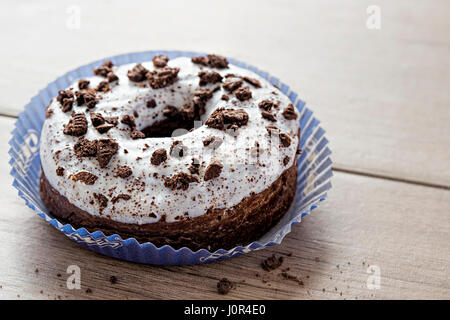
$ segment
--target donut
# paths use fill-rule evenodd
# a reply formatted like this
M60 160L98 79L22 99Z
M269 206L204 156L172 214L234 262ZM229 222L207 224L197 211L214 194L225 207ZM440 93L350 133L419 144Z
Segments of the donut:
M40 141L40 157L42 168L40 179L41 198L51 215L77 228L84 227L91 231L101 230L105 235L117 234L124 238L134 238L141 242L150 242L157 246L169 245L175 248L187 247L193 250L206 249L211 250L228 249L257 240L278 222L288 210L295 196L297 180L297 159L300 136L299 113L288 98L277 88L255 73L230 64L225 57L213 54L191 58L183 57L171 59L164 55L157 55L150 61L119 66L107 61L95 68L91 77L78 80L51 100L47 108Z

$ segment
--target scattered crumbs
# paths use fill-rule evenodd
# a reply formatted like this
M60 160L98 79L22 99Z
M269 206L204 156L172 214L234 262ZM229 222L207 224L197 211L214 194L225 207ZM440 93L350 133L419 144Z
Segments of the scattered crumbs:
M283 257L276 257L274 253L272 256L266 259L261 262L261 266L265 271L269 271L274 270L281 266L283 262Z
M323 288L322 291L325 292L325 288Z
M43 290L40 290L40 294L43 294Z
M304 285L303 281L299 279L299 278L286 272L287 271L283 271L281 274L281 275L284 279L294 281L298 283L298 284L303 286Z
M233 282L232 282L226 278L222 278L222 279L218 281L217 285L217 289L218 293L224 295L228 294L231 289L235 287Z
M92 293L92 289L88 288L87 288L85 292L88 294Z
M112 284L116 284L118 281L117 277L113 275L111 275L109 279L110 283Z
M57 277L61 277L62 276L60 272L59 274L58 272Z
M36 273L40 272L39 271L37 267L34 272Z

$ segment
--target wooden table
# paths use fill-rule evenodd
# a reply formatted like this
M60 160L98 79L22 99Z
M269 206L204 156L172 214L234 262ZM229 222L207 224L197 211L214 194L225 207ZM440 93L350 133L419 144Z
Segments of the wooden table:
M184 3L173 1L104 1L45 1L22 3L10 0L0 2L0 70L0 147L5 157L0 163L0 177L3 182L0 195L0 298L25 299L133 299L140 298L161 299L255 299L414 299L450 299L450 92L450 2L443 0L420 2L378 0L377 4L381 10L381 30L366 28L368 1L226 1L212 5L210 1L191 1ZM152 49L171 49L213 52L235 57L269 71L287 83L302 96L327 130L334 166L333 188L325 202L293 229L281 245L221 262L202 265L157 267L123 262L96 254L70 241L28 209L11 186L7 152L10 135L16 116L37 91L66 71L96 59L125 52ZM279 270L264 272L259 262L273 254L285 256L283 267L303 281L303 285L281 278ZM69 290L66 286L68 265L77 265L81 268L82 290ZM217 295L216 283L224 276L238 284L226 297ZM380 287L373 290L367 269L375 266L380 273ZM81 10L79 30L73 16ZM113 274L119 281L113 285L109 280Z

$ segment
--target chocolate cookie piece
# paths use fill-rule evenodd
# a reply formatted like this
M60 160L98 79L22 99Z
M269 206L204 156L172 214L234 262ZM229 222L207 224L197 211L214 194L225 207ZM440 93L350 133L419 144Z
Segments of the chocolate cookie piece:
M69 89L70 90L59 90L58 92L57 101L61 104L61 108L63 112L67 112L71 110L73 105L74 100L74 96L73 92Z
M75 143L74 148L74 152L76 157L85 157L96 156L97 154L97 141L95 140L91 141L87 139L83 138L81 138Z
M220 74L214 71L201 71L198 73L199 79L200 77L199 85L202 86L209 84L213 84L216 83L221 82L223 78L222 77Z
M282 115L288 120L293 120L297 119L297 115L294 108L293 104L290 104L283 110Z
M90 109L94 108L98 101L98 100L96 96L96 90L94 89L86 89L75 92L76 99L78 106L86 105L89 109Z
M67 125L65 125L63 132L67 135L77 136L81 136L87 133L88 124L84 113L77 113L72 116Z
M123 178L127 178L132 175L132 169L128 166L119 166L117 167L116 176Z
M149 81L150 85L153 89L158 89L166 87L172 84L177 80L177 76L180 69L178 68L171 68L166 66L166 67L154 70L155 71L149 72L148 72L146 76Z
M248 123L248 114L242 109L226 109L222 107L215 110L206 121L205 124L209 127L215 128L221 130L223 130L233 126L236 127L240 127Z
M81 171L73 175L71 175L72 180L77 181L79 181L87 185L93 185L96 181L98 178L97 176L89 172L85 171Z
M236 97L241 101L243 101L251 99L252 95L252 94L249 87L247 86L243 87L242 87L236 90L235 93Z
M198 180L196 177L186 173L182 172L181 172L174 175L170 178L165 178L164 181L164 185L168 188L172 190L186 190L189 188L189 184L194 182L198 182Z
M157 55L152 59L154 67L157 68L162 68L166 66L169 59L167 55L161 54L162 55Z
M142 66L142 64L138 63L132 69L127 72L127 75L130 80L134 82L141 82L145 80L146 80L146 76L148 72L149 74L149 70Z
M261 114L263 118L273 122L276 122L277 120L276 116L267 111L262 111Z
M97 145L97 157L100 167L103 168L107 166L111 158L117 153L119 145L118 144L114 139L99 139Z
M151 158L151 162L152 164L157 166L159 165L167 159L167 153L165 149L161 148L154 151Z
M221 163L216 160L212 160L206 169L204 177L204 181L206 181L219 177L221 173L223 166Z

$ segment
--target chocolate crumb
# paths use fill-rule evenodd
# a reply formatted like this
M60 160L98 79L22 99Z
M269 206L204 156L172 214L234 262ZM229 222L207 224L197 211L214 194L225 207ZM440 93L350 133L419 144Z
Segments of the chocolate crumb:
M207 66L208 64L208 59L206 57L200 56L195 56L197 57L192 57L191 60L193 63L202 65Z
M90 109L94 108L98 101L97 97L96 96L95 89L86 89L75 92L76 99L78 106L86 105L89 109Z
M290 159L290 157L289 156L285 156L283 160L283 165L285 166L289 163Z
M110 60L106 61L99 67L93 69L94 74L98 76L107 77L108 73L112 72L113 63Z
M108 81L101 81L96 88L96 91L100 92L104 92L105 93L111 90L110 86Z
M274 253L272 256L266 259L261 262L261 266L265 271L269 271L274 270L281 266L283 262L283 257L276 257Z
M116 196L111 199L112 203L114 203L114 204L120 200L123 200L127 201L131 199L131 196L127 194L120 194Z
M270 121L274 122L278 121L277 120L276 116L267 111L262 111L261 113L263 118L264 118Z
M109 280L111 284L116 284L118 281L117 277L113 275L111 275Z
M282 115L288 120L293 120L297 119L297 115L294 108L293 104L290 104L283 110Z
M199 85L202 86L206 85L209 83L213 84L222 81L222 76L218 73L214 71L201 71L198 73L199 79L200 77Z
M110 83L114 82L119 80L119 77L115 74L113 72L109 72L107 75L107 81Z
M251 84L255 87L257 88L261 88L261 84L260 81L254 78L249 77L245 76L243 76L242 79L247 82Z
M192 175L193 174L198 175L199 173L200 164L199 163L197 159L193 158L192 157L192 162L190 166L188 169Z
M105 121L108 123L114 125L112 126L116 126L118 123L118 117L116 116L114 117L104 117Z
M212 54L208 54L207 57L200 56L194 57L191 60L193 63L211 67L214 68L228 68L228 62L226 58L221 56Z
M162 113L165 117L170 118L174 118L178 116L179 114L179 112L177 108L173 106L169 105L163 108Z
M225 295L229 293L229 291L235 287L234 283L233 283L226 278L222 278L217 284L217 289L219 294Z
M115 126L111 124L103 124L96 127L96 128L98 132L102 134L107 132L112 128Z
M78 81L78 86L80 90L87 89L89 88L90 81L88 80L82 79Z
M241 101L249 100L252 96L252 94L249 87L247 85L246 87L242 87L236 90L235 93L236 97Z
M172 84L177 80L177 76L180 69L176 68L164 67L164 68L153 70L155 71L149 72L145 75L149 81L150 85L153 89L158 89L166 87Z
M270 111L271 109L274 105L274 103L272 101L268 100L264 100L262 101L258 104L259 108L260 108L266 111Z
M247 124L249 118L247 113L242 109L226 109L222 107L215 110L206 121L205 123L208 127L215 128L221 130L230 128L232 126L240 127Z
M233 80L227 79L223 84L223 88L229 92L231 93L238 89L243 84L243 80L239 79L240 80Z
M85 171L81 171L73 175L71 175L72 180L77 181L79 181L87 185L93 185L96 181L98 178L97 176L89 172Z
M288 135L284 133L280 133L280 140L283 147L289 147L291 143L291 139Z
M211 147L216 149L222 144L223 140L222 138L214 136L209 136L204 140L203 141L203 145L206 147Z
M146 76L148 72L149 74L149 70L142 66L142 64L138 63L132 69L127 72L127 75L130 80L134 82L141 82L145 80L146 80Z
M93 126L96 127L105 123L105 119L103 117L100 113L91 112L90 114L90 118Z
M101 213L103 212L104 208L108 207L107 206L108 200L108 198L102 194L94 193L93 194L94 198L96 199L99 204L100 212Z
M221 98L221 99L225 101L229 101L229 96L225 94L223 94Z
M156 106L156 101L153 99L149 99L146 104L147 108L155 108Z
M130 135L130 137L134 140L139 139L143 139L145 138L145 134L142 132L138 130L133 130Z
M127 178L132 175L132 169L128 166L118 166L116 173L116 176L123 178Z
M189 184L194 182L198 182L198 180L196 177L186 173L182 172L181 172L174 175L170 178L164 178L166 187L172 190L187 190L189 186Z
M206 169L204 177L204 181L206 181L219 177L221 173L223 166L223 165L216 160L212 160Z
M64 171L65 169L63 167L59 166L56 170L57 177L58 176L62 176L64 175Z
M45 116L46 120L47 119L51 117L53 115L54 111L47 106Z
M217 68L221 69L222 68L228 68L228 62L226 58L225 57L213 54L208 54L207 57L208 61L208 65L213 68Z
M153 62L154 67L158 68L162 68L166 66L169 59L167 55L161 54L162 55L158 55L154 56L152 60Z
M154 151L151 158L151 162L152 164L157 166L159 165L167 159L167 153L165 149L161 148Z
M87 288L85 292L88 294L92 293L92 289L88 288Z
M129 126L130 128L134 129L136 126L135 121L135 117L132 115L124 115L121 119L121 123L122 123Z
M59 90L58 92L57 101L61 104L61 108L63 112L67 112L71 110L73 105L74 100L75 101L73 92L70 90Z
M281 274L281 275L284 279L294 281L298 283L298 284L303 286L304 284L304 282L297 277L288 273L285 271L284 270Z

